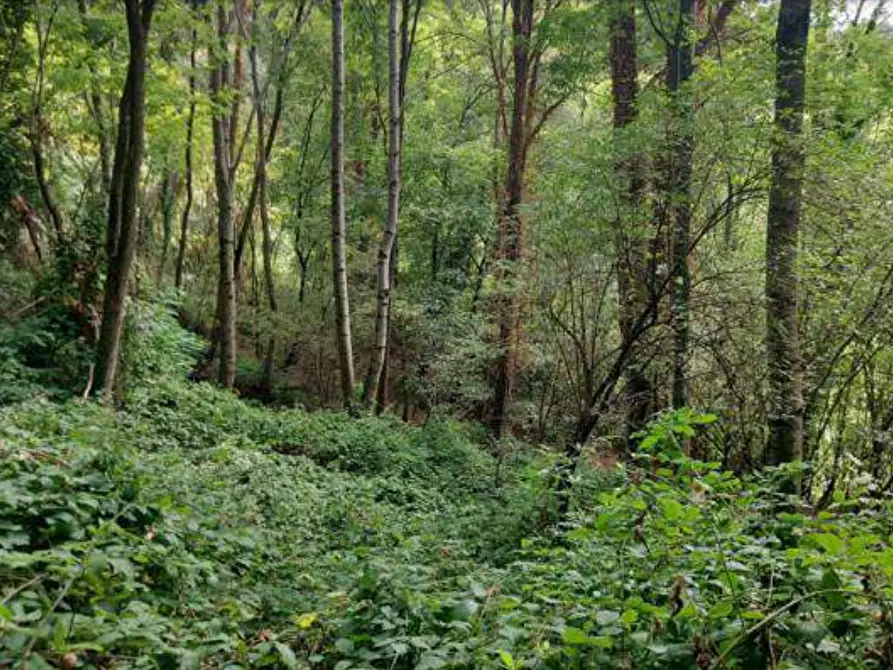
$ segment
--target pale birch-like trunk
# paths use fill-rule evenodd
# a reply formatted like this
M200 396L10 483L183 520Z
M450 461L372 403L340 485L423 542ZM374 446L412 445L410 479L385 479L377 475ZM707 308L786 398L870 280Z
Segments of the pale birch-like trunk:
M336 335L339 358L341 389L344 406L350 409L353 402L354 370L351 333L346 252L346 225L344 171L344 108L345 66L343 20L343 0L332 0L331 16L332 22L332 91L331 114L331 206L333 285L336 311Z
M390 0L388 26L389 85L388 93L389 111L388 160L387 168L388 186L387 215L378 254L377 277L377 307L375 325L375 342L372 364L365 382L363 395L364 399L383 398L377 391L384 371L388 347L391 300L391 261L398 223L400 194L401 138L400 65L398 47L398 0ZM380 412L385 408L377 404L376 410Z

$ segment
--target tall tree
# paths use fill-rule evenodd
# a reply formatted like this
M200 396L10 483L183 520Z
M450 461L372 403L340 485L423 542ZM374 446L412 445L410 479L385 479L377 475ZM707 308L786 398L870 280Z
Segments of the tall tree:
M687 367L689 354L691 277L688 264L691 229L691 186L693 151L693 128L691 96L687 86L693 73L693 46L692 37L695 19L695 0L678 0L676 28L667 45L667 86L671 111L669 132L671 153L668 163L668 183L666 208L670 218L672 233L672 247L671 318L673 333L673 382L672 399L673 407L679 408L687 404Z
M129 43L129 58L127 74L119 106L118 136L111 178L107 242L108 258L108 270L104 290L103 312L94 372L104 394L108 397L114 390L124 317L128 278L134 255L137 232L136 212L138 188L144 141L145 91L145 78L148 65L148 37L155 4L155 0L125 0L125 5Z
M377 260L377 302L373 356L363 390L364 399L371 400L374 396L377 413L383 411L387 404L387 387L390 320L393 278L395 270L395 247L397 242L402 163L402 146L404 123L403 104L410 57L415 36L422 0L414 0L415 9L411 22L409 15L413 0L402 0L402 11L398 11L398 0L390 0L388 24L388 53L389 71L388 94L389 115L387 172L388 190L387 213ZM400 14L399 37L398 41L398 14Z
M216 336L220 346L220 359L218 371L218 381L224 388L232 388L235 380L236 346L236 290L234 274L234 229L232 217L233 197L234 161L229 140L235 119L230 118L229 123L221 101L221 95L227 82L228 65L226 61L228 52L227 37L229 29L229 19L222 0L218 6L218 49L217 60L211 68L209 86L214 105L212 117L212 130L214 150L214 168L217 205L218 249L218 278L216 320Z
M258 187L258 204L261 221L264 283L270 313L275 314L278 309L275 291L273 264L273 237L269 217L267 187L267 146L265 141L266 121L266 96L260 83L256 38L249 49L249 55L252 85L257 121L256 179ZM271 389L275 348L275 329L271 327L271 332L268 342L263 367L263 384L267 390ZM255 19L254 24L256 29L258 24L256 18L261 0L257 0L254 6Z
M512 391L517 344L517 330L519 315L517 299L512 286L514 266L521 256L522 233L521 205L523 200L528 140L528 109L534 11L534 0L512 0L513 19L512 24L512 38L514 73L512 114L510 124L506 188L498 235L497 259L501 264L504 292L500 302L498 346L499 344L490 428L492 435L498 439L502 436Z
M348 408L352 407L354 380L354 369L351 332L346 251L346 227L344 165L344 111L345 65L343 20L343 0L332 0L331 13L332 47L331 153L331 217L333 284L336 312L336 337L339 357L340 377L343 403Z
M638 315L645 308L648 295L646 272L646 244L647 232L641 229L640 208L644 187L640 152L635 146L629 129L638 116L638 62L635 0L615 0L612 8L610 46L613 110L613 122L615 146L614 171L621 191L619 213L616 224L618 289L621 338L628 341L634 337L633 329ZM642 428L653 410L651 399L651 384L643 363L632 362L625 372L624 401L626 440L630 441L632 435Z
M181 222L175 271L175 287L179 289L183 287L183 277L187 239L191 212L194 199L193 162L194 127L197 103L196 94L197 83L196 72L197 29L193 27L191 37L189 86L190 104L187 119L187 128L185 150L185 177L186 199L181 216ZM191 8L195 9L194 0Z
M803 424L802 375L798 326L798 279L796 266L805 155L802 143L806 80L806 58L811 7L811 0L781 0L776 33L776 91L771 181L767 222L766 259L766 309L769 388L768 440L765 460L777 464L800 458L802 454Z

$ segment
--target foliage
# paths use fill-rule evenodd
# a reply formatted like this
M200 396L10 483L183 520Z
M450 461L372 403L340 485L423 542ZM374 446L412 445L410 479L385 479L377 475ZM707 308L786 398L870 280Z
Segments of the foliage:
M559 533L531 536L548 472L544 459L524 449L507 464L500 488L493 487L494 462L455 425L437 421L417 429L393 421L254 407L210 387L163 380L139 388L118 412L93 403L36 401L6 408L0 417L0 510L1 664L148 667L196 666L340 668L431 668L766 667L770 655L788 667L885 667L891 653L888 602L893 571L888 502L857 495L816 516L775 490L771 474L745 481L679 454L672 435L688 436L705 418L686 412L660 421L643 439L642 465L623 468L610 476L582 473L601 485L580 487L596 493L576 501L577 513Z

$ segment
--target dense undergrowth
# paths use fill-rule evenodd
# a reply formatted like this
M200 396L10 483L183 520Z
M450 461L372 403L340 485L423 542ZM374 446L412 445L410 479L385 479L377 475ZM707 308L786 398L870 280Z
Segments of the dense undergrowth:
M208 667L431 668L748 667L891 667L889 580L893 566L887 505L878 501L840 500L835 510L813 516L797 509L766 480L746 482L683 458L671 449L674 430L690 431L690 422L663 423L641 468L585 476L573 521L551 534L542 527L548 469L543 455L518 453L496 473L496 463L462 426L438 421L417 429L389 420L262 409L204 385L164 381L145 385L118 411L75 400L60 404L38 399L3 409L0 497L1 665L36 667Z
M893 668L891 503L855 488L818 513L781 491L790 473L772 472L745 480L682 456L678 445L711 418L684 411L664 417L643 437L637 461L608 471L585 467L575 483L572 515L559 524L549 491L555 464L549 451L520 446L496 459L473 428L438 418L416 428L395 420L262 408L205 385L181 381L197 354L196 342L177 327L164 308L137 305L126 367L129 391L116 410L55 390L47 395L45 371L18 377L0 412L0 667L124 668L253 667L419 670L442 668ZM7 346L47 346L6 337Z

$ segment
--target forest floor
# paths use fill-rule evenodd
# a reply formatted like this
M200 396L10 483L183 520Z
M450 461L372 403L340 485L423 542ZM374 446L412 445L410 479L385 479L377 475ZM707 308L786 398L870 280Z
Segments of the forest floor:
M773 472L744 482L712 465L689 461L668 447L667 436L692 430L683 422L658 424L650 439L647 465L579 472L573 514L560 523L551 515L549 488L554 460L546 451L520 445L499 465L473 428L442 419L414 428L391 419L261 408L206 385L163 380L134 389L118 411L78 399L60 403L38 398L0 409L0 667L125 668L226 667L349 668L816 668L893 667L891 518L886 500L838 497L827 512L815 513L775 490Z

